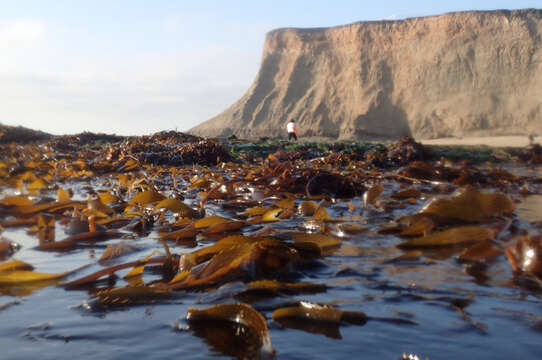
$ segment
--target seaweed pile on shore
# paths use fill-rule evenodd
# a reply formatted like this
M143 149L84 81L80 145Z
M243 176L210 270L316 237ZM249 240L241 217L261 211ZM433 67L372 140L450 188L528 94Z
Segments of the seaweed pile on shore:
M269 138L249 139L240 139L236 137L207 139L176 131L164 131L144 136L123 136L112 134L85 132L72 135L53 135L37 130L0 124L0 144L30 144L40 146L44 144L54 152L63 153L70 151L77 151L82 148L100 151L107 147L111 153L124 152L145 163L178 165L200 163L209 165L221 160L238 159L250 161L256 158L273 154L280 160L306 160L331 155L337 158L344 156L356 161L364 159L376 166L392 166L403 165L415 160L432 161L444 158L451 160L467 160L473 163L488 161L495 162L512 161L529 162L535 164L542 164L542 147L536 144L523 148L492 148L484 146L423 146L410 137L405 137L396 142L380 143L372 141L318 143L301 141L293 143L285 140Z

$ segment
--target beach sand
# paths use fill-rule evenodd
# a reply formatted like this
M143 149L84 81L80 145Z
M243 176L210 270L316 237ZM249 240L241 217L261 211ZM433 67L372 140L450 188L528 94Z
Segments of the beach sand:
M490 137L454 137L425 140L419 140L422 144L431 145L456 145L469 146L484 145L492 147L524 147L530 144L528 136L492 136ZM532 143L542 144L542 136L535 136Z

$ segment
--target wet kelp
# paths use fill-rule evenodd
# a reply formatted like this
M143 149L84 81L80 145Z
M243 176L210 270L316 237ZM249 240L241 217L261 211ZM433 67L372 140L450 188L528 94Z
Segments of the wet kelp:
M485 154L482 162L476 151L447 157L451 150L425 147L408 137L388 146L377 144L291 144L275 140L203 139L176 132L165 132L143 137L124 138L87 133L26 143L11 142L0 145L0 183L3 195L0 201L0 225L4 231L0 240L0 294L25 298L46 287L89 293L83 307L88 311L101 313L143 305L177 306L197 295L204 303L188 309L175 328L203 338L214 351L237 358L273 357L282 350L271 346L270 322L274 329L291 329L341 340L340 326L364 325L373 319L393 326L424 325L411 314L372 314L362 310L363 301L343 301L325 295L348 279L366 290L388 289L395 280L399 285L410 272L419 278L417 285L406 290L398 286L394 296L385 295L380 301L433 303L453 310L461 322L485 334L488 326L475 320L466 308L476 301L476 292L461 290L449 295L433 295L451 290L438 289L458 267L471 276L474 283L530 291L532 296L541 296L536 286L542 273L540 230L542 220L525 221L515 211L525 196L542 193L537 147ZM23 260L26 248L48 257L68 260L88 251L88 261L66 266L59 272L46 272ZM24 239L12 238L22 228L26 234ZM531 171L512 171L521 163ZM508 278L502 279L502 266L508 270Z

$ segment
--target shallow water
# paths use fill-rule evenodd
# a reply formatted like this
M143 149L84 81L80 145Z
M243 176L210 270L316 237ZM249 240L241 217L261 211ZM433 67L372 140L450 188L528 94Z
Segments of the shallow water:
M539 358L542 335L542 288L535 283L530 287L518 285L503 254L486 265L468 264L457 261L457 252L427 250L419 257L398 262L389 261L404 253L395 246L399 241L397 236L377 234L378 227L401 214L416 213L428 199L421 199L408 208L390 213L364 208L360 197L352 200L355 210L349 213L347 201L340 201L329 207L332 216L357 216L366 231L342 237L344 252L329 256L297 271L298 280L329 285L325 293L268 299L251 304L266 317L273 347L278 359L320 359L375 358L398 359L404 353L432 359L454 359L463 358L482 359ZM2 290L0 302L0 345L3 359L43 359L93 358L116 359L141 358L163 359L178 358L189 359L230 358L213 349L205 340L196 336L184 320L189 306L203 307L222 302L233 302L231 289L226 286L210 293L183 293L177 301L116 309L92 310L84 306L93 299L88 291L49 286L21 292L16 289ZM371 317L401 318L414 321L417 325L399 324L372 319L363 326L345 325L332 329L322 327L311 332L282 327L271 319L272 309L278 304L296 300L331 304L343 310L362 311ZM69 280L101 269L97 261L106 245L122 241L113 240L63 253L36 251L36 238L28 234L24 228L4 229L3 236L20 244L22 248L12 257L33 264L36 271L54 273L72 270L86 264L92 264ZM542 221L542 195L531 195L521 199L514 216L521 227L532 233L537 233L536 222ZM141 249L109 264L142 259L156 249L162 251L156 231L130 241ZM305 229L306 220L298 217L270 225L279 230ZM208 210L232 218L236 212L209 204ZM82 183L73 183L76 197L87 198ZM177 254L194 250L172 245L172 251ZM211 244L212 240L199 238L199 247ZM57 226L57 240L66 237L61 227ZM148 282L154 278L153 273L145 273L144 280ZM257 225L243 230L247 232L262 227ZM394 187L388 183L384 195ZM91 186L101 186L100 182L90 182ZM532 170L517 168L524 173Z

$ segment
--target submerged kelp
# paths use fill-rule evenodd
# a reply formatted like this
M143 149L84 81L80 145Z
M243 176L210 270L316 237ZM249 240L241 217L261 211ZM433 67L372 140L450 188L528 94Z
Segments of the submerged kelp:
M471 333L472 338L483 335L500 342L508 337L494 330L511 302L533 319L532 304L514 292L524 293L539 303L542 292L540 282L540 232L542 218L521 216L532 203L523 199L542 193L542 181L535 148L494 151L480 156L476 150L456 149L462 157L448 156L450 149L424 147L409 137L388 146L366 143L335 144L289 143L278 140L203 139L175 132L164 132L145 137L120 138L86 134L43 141L0 145L0 225L3 229L0 244L0 296L3 314L45 316L25 305L27 300L47 308L55 303L38 295L47 292L57 300L80 298L83 305L54 311L103 317L124 310L145 307L145 313L154 311L175 312L175 337L195 336L205 340L211 351L238 358L298 357L302 353L335 358L359 356L358 342L348 342L352 334L398 334L412 345L395 346L394 338L374 343L379 351L365 350L374 357L399 357L404 352L426 352L430 358L457 358L458 352L445 356L419 338L430 337L434 344L445 343L443 332ZM153 328L143 335L132 334L144 356L156 357L154 345L143 340L165 330ZM348 343L351 350L339 350L333 342L307 347L296 343L317 335ZM29 329L28 333L50 339L48 326ZM176 341L160 349L171 347L168 357L178 354ZM23 303L7 308L13 297L20 297ZM433 315L449 319L449 323L434 322ZM110 336L122 336L115 327L109 327ZM129 324L137 319L127 313ZM206 352L191 357L207 358Z

